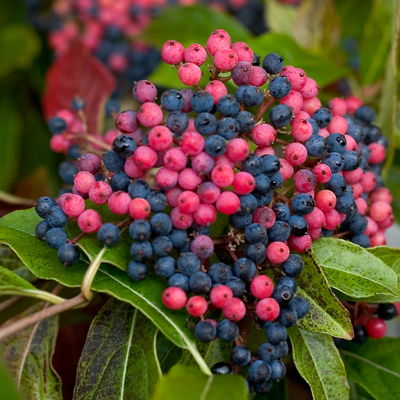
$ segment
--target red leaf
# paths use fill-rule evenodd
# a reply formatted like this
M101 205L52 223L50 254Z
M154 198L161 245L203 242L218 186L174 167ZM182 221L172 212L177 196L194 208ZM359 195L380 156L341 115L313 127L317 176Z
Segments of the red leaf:
M46 78L46 86L43 101L44 112L46 120L53 116L61 109L67 109L72 110L71 103L74 97L78 95L86 101L85 113L87 117L89 133L99 133L100 125L103 113L103 108L106 101L113 91L116 85L115 80L113 76L102 63L92 56L89 49L85 47L82 43L77 42L71 46L67 53L58 60L49 68Z

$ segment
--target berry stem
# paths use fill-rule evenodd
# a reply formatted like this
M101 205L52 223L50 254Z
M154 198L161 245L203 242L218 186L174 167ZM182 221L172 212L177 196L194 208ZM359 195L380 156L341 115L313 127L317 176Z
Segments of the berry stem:
M84 236L85 236L85 233L83 232L77 236L73 239L68 240L68 243L75 244Z
M87 300L91 300L93 297L93 293L91 289L92 284L99 267L101 263L102 258L107 249L106 245L98 254L94 260L93 260L85 274L85 275L82 282L81 289L83 295Z
M268 95L263 101L260 105L256 115L256 121L259 121L262 117L268 108L274 103L276 99L275 98Z
M78 114L82 121L83 133L85 134L89 133L87 131L87 119L85 113L81 108L78 112Z
M10 307L19 301L19 300L23 297L19 295L15 295L4 301L0 303L0 312Z
M41 300L55 304L60 304L66 301L66 299L65 299L53 294L46 291L40 290L29 290L9 289L5 289L7 290L2 290L0 291L0 295L7 295L22 296L35 298Z

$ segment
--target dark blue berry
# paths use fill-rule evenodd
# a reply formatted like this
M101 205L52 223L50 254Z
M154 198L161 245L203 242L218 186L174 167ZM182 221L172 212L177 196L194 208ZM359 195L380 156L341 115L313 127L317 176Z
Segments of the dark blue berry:
M298 287L296 281L290 277L286 276L283 276L279 278L276 283L275 288L282 286L286 286L290 288L293 292L294 293L296 293Z
M364 233L367 227L368 223L368 221L366 217L361 214L357 213L353 221L349 223L348 228L349 226L350 231L356 235Z
M329 230L322 228L321 232L321 236L324 237L332 237L334 232L333 230Z
M309 310L309 306L307 301L303 298L299 297L295 297L292 302L291 305L296 312L299 319L303 318L308 312Z
M239 100L249 107L255 107L260 105L264 99L264 94L262 90L258 87L253 86L249 85L243 85L246 86L242 92L239 98Z
M200 341L201 342L209 342L215 339L215 338L217 334L217 330L215 326L211 323L206 321L201 321L196 324L194 334L195 332L196 339Z
M57 227L60 228L64 227L68 221L68 218L60 206L54 206L48 210L46 215L46 219L50 227L55 228Z
M313 130L312 135L318 135L319 131L319 127L314 119L310 118L307 119L307 120L312 126Z
M277 241L282 242L286 241L289 237L291 232L291 228L287 222L283 221L276 221L274 225L270 228L268 230L268 235L269 239L273 242Z
M273 212L274 211L276 218L277 221L288 221L290 217L290 211L288 207L283 203L275 203L272 208Z
M169 89L165 91L164 91L161 96L161 104L164 109L169 112L178 111L180 111L184 104L184 99L181 93L178 91L174 89Z
M240 366L244 366L246 365L250 362L251 356L251 352L244 346L236 346L231 349L231 351L230 355L232 362L236 365Z
M327 149L329 153L335 152L341 154L343 154L346 148L347 141L344 135L337 133L332 133L327 137L326 142Z
M347 185L346 182L342 176L336 173L337 174L333 173L335 174L332 174L331 178L325 185L325 189L327 189L331 191L338 197L344 195L346 192Z
M243 134L251 131L254 127L256 123L256 118L251 112L247 111L241 111L235 117L237 122L239 126L239 133Z
M283 308L280 310L279 319L278 319L280 324L285 327L290 327L294 326L297 322L298 318L296 311L290 306L286 306L288 307Z
M296 276L300 275L303 270L304 266L304 263L302 259L299 255L295 254L291 254L287 260L281 264L282 271L288 276L292 278L296 277Z
M256 271L256 267L253 261L247 258L240 258L234 263L233 268L233 274L237 277L243 280L247 281L251 279L255 276Z
M210 291L212 286L212 282L210 277L207 273L199 271L190 276L189 283L190 288L194 293L199 294L208 294Z
M131 245L130 252L131 256L133 260L139 262L143 262L147 261L151 257L153 253L152 246L148 241L137 241L139 242L135 242Z
M327 165L331 169L332 173L337 173L341 171L344 167L344 156L339 153L335 152L334 152L327 154L323 159L323 163Z
M249 173L254 176L255 176L262 173L264 169L263 160L262 158L254 154L250 154L242 163L242 170L245 172Z
M164 235L168 235L172 229L172 223L171 218L167 215L163 213L157 213L151 218L150 223L152 227L153 232L157 235L160 236Z
M98 231L97 234L97 238L100 243L104 246L110 247L116 245L120 239L121 234L119 228L115 225L111 223L107 223L103 225L102 225Z
M227 319L224 319L218 323L217 330L217 335L219 339L225 342L233 342L237 337L239 333L239 328L237 324Z
M72 108L76 111L82 110L84 109L86 104L85 100L81 97L76 95L72 101Z
M231 268L227 265L221 262L217 262L217 263L212 264L208 272L214 284L215 283L224 283L230 278L233 276Z
M47 215L47 211L49 211L52 207L57 206L57 204L55 200L50 197L46 196L43 196L38 199L34 204L37 215L42 218L45 219Z
M271 369L269 365L269 364L264 361L260 360L255 360L257 361L252 362L249 367L248 370L248 379L253 382L256 383L261 383L265 382L269 380L271 376Z
M177 287L185 291L185 292L189 291L189 277L181 273L174 273L168 280L168 286L171 287Z
M67 184L72 185L74 182L74 177L78 172L78 170L76 166L72 163L68 161L62 161L64 162L60 163L59 170L58 170L60 178Z
M266 330L266 336L268 340L271 344L278 344L281 342L286 341L287 337L287 331L285 327L284 327L278 323L274 323L270 325L269 325Z
M267 232L265 228L260 224L256 223L253 223L246 227L245 232L245 237L248 242L253 243L259 243L263 241L267 236Z
M312 117L320 128L326 128L330 123L332 119L332 111L327 108L323 107L319 109L318 109L313 113Z
M285 342L281 342L278 344L273 346L276 348L278 358L283 358L287 356L289 352L289 347L287 341L283 341Z
M163 256L165 257L161 257L155 262L154 266L154 270L156 274L164 278L168 278L172 277L175 273L176 267L176 262L174 258L167 256Z
M282 70L284 65L284 59L277 53L270 53L264 58L263 63L263 68L268 74L273 75L279 74Z
M81 156L79 148L79 145L71 145L68 150L68 154L67 154L69 159L74 160L78 159Z
M58 249L63 245L67 243L67 235L65 231L61 228L52 228L47 231L45 240L48 246L54 249Z
M53 117L49 120L48 125L49 129L51 133L56 134L60 134L67 128L67 124L65 120L59 117Z
M103 163L106 169L111 172L116 173L122 172L124 168L124 166L125 160L113 151L112 150L108 152L103 156Z
M46 234L50 227L47 221L45 220L44 220L40 222L39 223L36 227L35 232L35 237L40 240L43 241L47 240L46 239Z
M285 76L279 76L272 79L269 84L268 89L272 97L280 99L288 95L290 91L292 86L290 80Z
M276 360L278 357L277 346L267 342L260 345L260 346L257 353L259 358L269 364Z
M278 172L272 176L269 177L270 183L270 187L273 191L274 190L282 186L283 182L283 178L280 172Z
M114 192L120 191L127 192L131 179L125 172L121 172L114 175L110 181L110 185Z
M137 179L138 180L135 180L130 184L128 188L128 192L131 198L143 198L145 199L150 192L150 187L146 181Z
M297 215L294 215L289 218L288 224L290 228L291 234L295 236L300 237L304 236L308 231L308 225L306 220L301 216Z
M325 138L321 136L317 134L318 135L312 135L308 140L304 142L304 146L305 146L309 155L314 157L318 157L322 156L326 153L327 149Z
M167 127L174 133L178 135L181 134L187 129L189 124L189 120L186 114L182 112L176 111L178 112L173 112L169 113L166 122Z
M132 136L126 135L121 135L114 139L112 149L115 153L124 158L127 158L133 155L137 147L137 145L135 141Z
M132 222L129 227L129 233L134 240L137 241L144 241L149 239L151 235L151 225L146 221L142 220L139 220Z
M278 173L281 167L280 159L273 155L266 155L262 157L263 163L263 168L264 174L265 174L269 177L271 177L277 173Z
M190 252L185 252L187 253L182 253L178 259L177 263L178 267L181 273L189 277L195 273L200 270L201 263L198 257L194 254Z
M155 238L152 243L152 248L154 253L160 257L164 257L169 255L173 249L173 245L171 240L166 236L162 235Z
M246 290L246 286L243 280L235 276L233 276L226 281L224 285L228 287L232 290L233 296L234 297L240 297L244 295Z
M270 187L270 181L268 177L264 174L259 174L255 176L255 187L253 191L254 194L257 194L262 195L267 193Z
M343 170L346 171L353 171L360 167L360 166L362 159L361 155L360 155L354 151L346 151L343 153L344 161L344 165Z
M239 133L239 125L236 119L230 117L226 117L218 121L217 128L217 134L223 137L228 140L230 140L236 137Z
M143 263L139 263L135 261L131 261L128 263L127 270L127 274L129 278L135 281L140 281L146 278L147 276L148 270L147 266Z
M292 204L293 211L297 214L302 216L310 213L314 210L315 206L315 202L313 198L309 195L304 193L300 193L294 197Z
M221 97L218 102L217 107L217 111L222 115L226 117L231 117L236 115L240 110L240 103L238 98L234 95L229 94Z
M222 136L218 135L213 135L208 137L205 141L205 152L209 155L213 157L217 157L220 156L225 153L225 152L227 148L227 142Z
M266 395L272 390L273 384L272 380L268 380L268 381L261 383L257 384L253 384L253 386L252 386L255 393L261 395Z
M271 372L271 379L274 380L280 380L284 378L286 374L286 368L284 364L280 361L274 361L274 362L270 364Z
M214 102L213 98L210 93L204 90L200 90L202 91L195 92L190 102L191 107L194 112L198 114L205 112L210 112L214 106Z
M370 240L367 235L363 234L358 234L360 235L356 235L351 238L351 242L352 242L362 247L366 248L370 247Z
M188 238L187 233L185 230L172 229L172 231L168 234L168 238L170 239L172 243L174 248L179 248L183 247L187 238Z
M356 210L356 204L354 199L352 195L348 194L346 194L346 195L338 197L337 200L335 208L339 213L344 214L348 214L355 210Z
M59 247L57 255L59 260L62 264L66 266L70 266L75 264L78 262L80 254L78 249L76 245L71 243L67 243Z
M364 133L361 128L357 125L353 124L348 126L347 134L353 138L356 142L356 143L360 143L364 138Z
M245 253L246 257L253 261L254 263L258 264L264 261L266 257L266 247L260 242L261 243L256 243L248 245L246 248Z
M240 211L237 212L237 214L242 216L245 215L249 215L253 213L257 208L258 207L257 202L257 200L255 196L251 194L247 194L247 195L238 196L240 201Z
M105 112L107 116L107 117L111 118L115 117L115 114L119 113L120 109L120 105L118 101L114 100L109 100L105 105Z
M374 120L375 116L375 111L370 107L365 105L360 107L356 110L354 115L356 119L357 119L368 124L369 124Z
M269 116L270 123L276 128L281 128L287 126L290 122L293 116L293 114L292 110L289 106L282 104L280 104L271 109Z
M272 297L274 299L280 304L284 306L285 305L289 304L294 297L294 293L289 286L285 285L278 285L280 286L276 286L273 292Z
M238 213L229 216L229 223L236 229L243 229L252 222L252 215L247 214L243 215L239 215Z
M166 196L163 193L152 190L146 197L146 199L149 203L151 207L151 211L157 213L162 212L164 211L166 206L168 205Z

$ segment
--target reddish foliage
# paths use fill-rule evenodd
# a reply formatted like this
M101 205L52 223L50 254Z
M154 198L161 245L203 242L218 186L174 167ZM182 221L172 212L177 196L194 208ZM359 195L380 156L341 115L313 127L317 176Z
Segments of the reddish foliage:
M72 99L77 95L82 97L86 102L85 112L88 120L88 133L99 133L99 124L101 120L101 114L104 103L115 88L115 79L102 63L90 55L90 50L81 43L77 42L72 46L68 52L53 64L47 72L45 93L43 99L43 104L46 121L57 113L60 109L67 109L72 110L71 105Z

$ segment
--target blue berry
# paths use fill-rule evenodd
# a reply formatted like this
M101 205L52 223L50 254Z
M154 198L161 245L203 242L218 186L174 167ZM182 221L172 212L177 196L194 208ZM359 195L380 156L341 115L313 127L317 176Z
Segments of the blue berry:
M294 215L289 218L288 224L290 228L291 234L295 236L300 237L304 236L308 231L308 225L306 220L301 216L297 215Z
M290 215L290 211L288 207L283 203L275 203L272 208L273 212L274 211L276 218L277 221L289 221Z
M293 114L292 110L289 106L282 104L280 104L271 109L269 116L270 123L276 128L281 128L287 126L290 122L293 116Z
M269 364L264 361L260 360L255 360L257 361L252 362L249 367L248 370L248 379L253 382L256 383L261 383L265 382L269 380L271 376L271 369L269 365Z
M192 240L191 238L187 237L185 241L183 246L178 248L178 250L179 254L186 253L190 252L191 250L190 251Z
M353 124L348 126L347 134L353 138L356 142L356 143L360 143L364 138L364 133L361 128L357 125Z
M361 155L360 155L354 151L346 151L343 153L344 161L344 165L343 170L346 171L353 171L360 167L360 166L362 159Z
M190 276L189 283L190 288L194 293L201 294L208 294L210 291L212 286L212 282L210 277L207 273L199 271Z
M278 172L269 178L270 182L270 187L273 191L274 190L282 186L283 182L283 178L280 172Z
M115 153L121 157L126 158L127 158L133 155L137 147L137 145L135 141L132 136L126 135L121 135L114 139L112 149Z
M172 223L171 219L167 214L161 213L157 213L151 218L150 223L152 227L153 232L157 235L160 236L164 235L168 235L172 229Z
M326 153L327 149L325 138L321 136L317 134L318 135L312 135L308 140L304 142L304 146L305 146L309 155L314 157L318 157L322 156Z
M214 106L214 102L213 98L210 93L204 90L200 90L202 91L195 92L190 102L191 107L194 112L198 114L205 112L210 112Z
M121 172L114 175L110 181L110 185L114 192L120 191L127 192L131 179L125 172Z
M212 264L208 272L214 284L215 283L220 283L224 284L227 280L233 276L231 268L227 265L221 262L217 262L217 263Z
M257 209L258 205L257 204L257 200L255 196L251 194L247 194L247 195L238 196L240 201L240 209L241 210L236 213L241 216L253 214L253 212Z
M55 228L57 227L60 228L64 227L68 221L68 218L60 206L54 206L48 210L46 215L46 219L50 227Z
M146 278L147 276L148 270L147 266L143 263L139 263L135 261L131 261L128 263L127 270L127 274L129 278L135 281L140 281Z
M323 237L332 237L334 232L333 230L329 230L322 228L321 235Z
M282 286L286 286L289 287L295 294L297 291L297 284L295 280L290 277L286 276L283 276L279 278L276 283L275 288Z
M243 280L235 276L233 276L226 281L224 285L228 287L232 290L233 296L234 297L240 297L244 295L246 290L246 286Z
M318 109L313 113L312 117L320 128L326 128L330 123L332 119L332 111L327 108L323 107L319 109Z
M260 345L260 346L257 353L259 358L269 364L276 360L278 357L278 353L276 345L267 342Z
M309 310L309 306L307 301L303 298L299 297L295 297L292 302L291 305L291 307L293 307L297 314L299 319L303 318L308 312Z
M153 253L152 246L148 241L137 241L139 242L135 242L131 245L130 252L131 256L133 260L139 262L143 262L147 261L151 257Z
M240 366L244 366L246 365L250 362L251 356L251 352L244 346L236 346L231 349L231 351L230 355L232 362L236 365Z
M207 113L201 113L196 116L194 123L196 131L201 134L206 135L211 135L217 128L217 121L213 114Z
M223 137L228 140L230 140L236 137L239 133L239 125L236 119L230 117L226 117L218 121L217 128L216 130L218 135L222 136Z
M105 105L105 112L107 116L107 117L112 118L116 115L115 114L119 113L120 109L120 105L118 101L114 100L109 100Z
M243 280L248 281L252 279L255 275L256 271L256 267L254 263L254 262L247 258L240 258L234 263L233 270L233 274L237 277Z
M272 97L280 99L288 95L290 91L292 86L290 80L285 76L279 76L272 79L269 84L268 89Z
M79 96L75 96L71 104L72 108L76 111L82 110L85 108L86 104L85 100L81 97Z
M289 304L290 302L294 297L294 293L289 286L285 285L278 285L280 286L276 286L273 292L272 297L274 299L280 304L284 306L285 305Z
M97 238L100 243L104 246L111 247L117 244L120 239L121 234L119 228L115 225L111 223L107 223L103 225L102 225L98 231L97 234Z
M281 264L282 271L288 276L292 278L296 277L296 276L300 275L303 270L304 266L304 263L302 259L299 255L295 254L291 254L287 260Z
M177 287L185 291L185 292L189 291L189 277L181 273L174 273L168 280L168 286L171 287Z
M343 154L346 148L347 141L344 135L337 133L332 133L327 137L326 142L327 149L330 153L334 152L338 153Z
M47 231L45 240L48 246L54 249L58 249L63 245L67 243L67 235L65 231L61 228L55 227L57 228L52 228Z
M253 58L252 65L255 66L260 66L260 61L261 57L255 53L253 53Z
M43 196L38 199L34 204L37 215L42 218L45 219L47 215L47 211L49 211L52 207L57 206L57 204L55 200L50 197L46 196Z
M248 225L245 230L245 236L246 240L250 243L259 243L263 241L267 236L267 232L265 228L260 224L256 223L251 223L253 224Z
M264 58L263 63L263 68L268 74L273 75L279 74L282 70L284 65L284 59L277 53L270 53Z
M313 198L309 195L304 193L300 193L294 197L292 204L293 211L297 214L302 216L310 213L314 210L315 206L315 202Z
M375 111L370 107L365 105L360 107L356 110L354 115L356 119L357 119L368 124L369 124L374 120L375 116Z
M58 171L61 178L66 184L72 185L74 182L74 177L78 172L78 170L76 166L72 163L68 161L62 161L64 162L60 163L59 169Z
M270 181L268 177L264 174L260 174L255 176L255 187L253 191L256 194L261 194L259 195L265 194L267 193L270 187Z
M74 160L78 159L81 156L79 148L79 145L78 145L74 144L76 145L71 145L68 150L68 154L67 155L69 159Z
M271 344L278 344L281 342L286 341L287 337L287 331L285 327L284 327L278 323L274 323L270 325L269 325L266 330L266 336L268 340Z
M266 256L266 247L260 242L261 243L250 244L250 245L246 247L245 253L246 257L253 261L253 262L257 264L261 263L265 260Z
M242 163L242 170L245 172L249 173L254 176L255 176L262 173L264 168L263 162L262 158L254 154L250 154Z
M187 114L177 111L179 112L171 112L168 116L166 122L167 127L174 133L178 135L183 133L188 127L189 123L189 118L188 120Z
M240 103L238 99L235 95L228 94L221 97L218 102L217 106L217 110L222 116L229 117L235 116L240 110Z
M331 179L325 184L325 188L331 191L338 197L344 195L346 192L347 185L346 182L342 176L336 173L332 174Z
M168 238L170 239L172 243L174 248L180 248L184 246L185 244L186 239L188 238L187 233L185 230L172 229L172 231L168 234Z
M187 253L182 253L178 259L177 264L179 269L181 273L189 277L195 273L200 270L201 263L198 257L194 254L190 252L185 252Z
M251 131L254 127L256 123L256 118L251 112L247 111L241 111L235 117L237 122L239 126L239 133L243 134Z
M181 93L178 91L174 89L169 89L165 91L164 91L161 96L161 104L164 109L169 112L176 111L180 111L184 104L184 99Z
M35 237L40 240L43 241L47 240L46 239L46 234L47 232L50 228L50 226L46 220L44 220L40 222L39 223L36 227L35 232Z
M227 342L232 342L236 339L239 334L239 328L237 324L227 319L224 319L218 323L217 330L217 335L220 340Z
M128 188L128 192L131 198L146 198L147 196L150 192L150 187L146 181L137 179L138 180L135 180L130 184Z
M332 172L333 173L337 173L341 171L343 169L344 165L344 156L339 153L335 152L334 152L327 154L323 159L323 163L327 165L328 165Z
M351 238L351 242L352 242L362 247L366 248L370 247L370 240L367 235L363 234L358 234L360 235L356 235Z
M258 207L269 206L269 205L273 199L273 195L274 191L271 189L264 195L259 195L255 198L257 198L257 205Z
M291 232L291 228L287 222L283 221L276 221L274 225L270 228L268 230L268 235L269 239L273 242L278 241L282 242L286 241L289 237Z
M103 163L106 169L111 172L116 173L122 172L124 168L124 166L125 160L113 151L112 150L108 152L103 156Z
M278 319L280 324L285 327L290 327L294 326L297 322L298 318L296 311L290 306L286 306L288 307L283 308L280 310L279 319Z
M157 213L162 212L164 211L166 206L168 205L166 196L163 193L152 190L146 197L146 199L149 203L151 207L151 211Z
M357 213L353 221L349 223L348 228L349 226L350 231L356 235L362 234L366 230L368 223L368 221L366 217L361 214Z
M209 155L213 157L217 157L220 156L225 153L225 152L227 148L227 142L222 136L218 135L213 135L208 137L205 141L205 152Z
M289 347L287 341L283 341L285 342L280 342L279 344L275 345L275 347L277 351L278 358L283 358L287 356L289 352ZM308 307L308 304L307 305Z
M168 278L172 277L175 273L176 267L176 262L174 258L167 256L163 256L165 257L161 257L155 262L154 266L154 270L157 275L162 277L164 278Z
M265 174L269 177L273 176L274 175L279 172L279 171L281 167L280 159L273 155L266 155L262 157L263 163L263 168L264 174Z
M129 227L129 233L132 238L136 241L144 241L149 239L151 235L151 226L147 221L141 220L137 220L133 222L132 222Z
M264 94L262 90L258 87L253 86L249 85L243 85L246 86L242 90L239 97L237 93L237 95L240 101L244 103L246 106L250 107L254 107L258 106L263 102L264 98ZM236 91L238 92L241 87Z
M351 194L346 194L346 195L338 197L337 200L335 208L339 213L344 214L348 214L355 210L356 210L356 204L354 199Z
M67 129L67 125L65 120L59 117L53 117L49 120L48 125L48 127L51 133L56 134L60 134L65 130Z
M195 332L196 339L200 341L201 342L209 342L215 339L215 338L217 334L217 330L215 326L211 323L206 321L201 321L196 324L194 334Z
M271 391L273 386L273 382L270 380L267 381L262 383L256 384L255 384L252 386L254 390L255 393L261 395L266 395Z
M67 243L59 247L57 255L59 260L62 264L66 266L70 266L75 264L78 262L80 254L78 249L75 244L69 243Z
M160 257L164 257L169 255L173 249L173 245L171 240L166 236L161 235L155 238L152 243L152 248L154 253Z
M318 135L319 131L319 127L314 119L310 118L307 119L307 120L312 126L313 130L312 135Z
M280 380L284 378L286 374L286 368L284 364L280 361L274 361L274 362L270 364L271 372L271 379L274 380Z
M246 215L240 215L237 213L229 216L229 221L230 225L236 229L243 229L252 222L252 215L244 214Z

